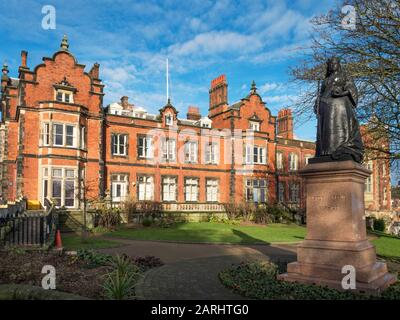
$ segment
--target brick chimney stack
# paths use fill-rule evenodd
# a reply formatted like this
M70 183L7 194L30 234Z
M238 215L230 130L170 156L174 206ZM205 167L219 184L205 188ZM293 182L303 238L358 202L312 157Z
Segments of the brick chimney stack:
M100 65L97 63L95 63L92 67L90 71L89 72L89 73L93 80L94 79L98 80L99 78L99 71Z
M278 112L277 123L277 136L287 139L292 139L294 138L293 129L293 117L291 109L285 108L287 109L282 109Z
M224 74L219 76L211 81L211 86L209 92L209 117L211 118L217 114L227 109L228 101L228 85L226 80L226 76Z
M122 98L121 96L121 105L123 108L123 110L127 110L132 111L133 109L133 105L129 103L129 98L127 96L123 96Z
M188 108L187 119L190 120L195 120L197 121L201 119L201 115L198 107L194 106L189 106Z
M27 68L27 60L28 52L24 50L22 51L21 52L21 67L26 68Z

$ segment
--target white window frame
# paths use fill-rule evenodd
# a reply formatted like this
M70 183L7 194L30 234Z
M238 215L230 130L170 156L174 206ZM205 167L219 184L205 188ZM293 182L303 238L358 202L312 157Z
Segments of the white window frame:
M153 201L154 199L154 177L150 175L138 175L137 182L137 197L139 201Z
M173 115L170 113L166 113L165 116L165 124L168 126L173 126L174 122Z
M283 153L281 152L277 152L277 160L276 158L277 164L277 169L279 170L283 170Z
M66 123L53 122L52 125L52 146L64 147L69 148L76 148L77 136L76 138L77 132L77 126L72 124ZM63 127L62 128L62 132L61 134L57 133L56 129L55 128L59 126ZM67 127L73 128L72 129L72 135L67 135ZM61 136L62 142L61 144L55 142L57 141L56 136ZM68 139L66 138L71 137L72 137L72 144L67 144Z
M373 171L373 163L370 159L366 164L366 168L371 171L372 171L371 175L370 175L366 178L365 185L365 193L367 193L371 194L373 191L373 180L374 176Z
M185 162L186 163L197 163L198 161L198 143L195 141L187 141L184 146L185 158L184 156Z
M162 156L164 161L166 161L171 162L176 161L176 140L174 139L164 139L162 142Z
M209 202L218 202L219 200L219 181L218 179L208 178L206 180L206 201Z
M112 201L115 202L124 202L126 199L128 195L128 189L129 183L128 178L128 174L114 174L112 175L111 188L111 193ZM119 191L119 195L117 195L117 191Z
M219 144L217 143L207 143L205 146L205 163L208 164L218 164L219 162Z
M77 194L76 190L78 185L77 176L77 169L73 167L42 167L42 199L46 198L45 189L47 189L47 198L55 199L59 199L60 203L57 204L57 207L76 208L77 201ZM60 197L54 197L54 182L60 182ZM73 188L72 192L73 194L73 198L67 198L67 184L73 182ZM66 205L66 200L73 200L72 205ZM58 176L54 175L56 171L60 172ZM68 173L72 173L72 175L68 177Z
M197 178L185 178L185 201L188 202L198 202L199 194L199 179Z
M268 201L268 183L267 179L259 179L247 178L249 179L245 179L245 193L246 201L248 201L258 203L267 203ZM264 199L261 198L264 197Z
M50 146L51 138L50 140L51 134L51 127L49 122L44 122L42 125L42 145L45 146Z
M256 121L250 121L250 130L251 130L255 132L261 131L260 130L260 123Z
M73 92L68 90L56 89L55 92L55 100L58 102L69 103L73 104L74 102L74 96ZM59 94L61 95L61 99L59 99ZM67 96L69 97L68 102L67 100Z
M149 159L153 158L154 154L153 147L153 141L152 137L144 136L138 136L138 157L140 158Z
M298 155L295 153L290 153L289 156L289 169L290 171L294 171L298 170Z
M245 148L245 163L248 164L267 164L267 148L265 147L256 146L250 145L246 145Z
M177 177L175 176L163 176L162 179L162 198L164 202L175 202L177 197Z
M80 129L80 147L81 149L85 149L86 133L86 128L85 126L81 126Z
M112 134L112 142L111 140L112 146L112 155L117 156L127 156L127 147L128 135L126 134L121 134L116 133ZM121 150L121 146L122 148L122 153Z

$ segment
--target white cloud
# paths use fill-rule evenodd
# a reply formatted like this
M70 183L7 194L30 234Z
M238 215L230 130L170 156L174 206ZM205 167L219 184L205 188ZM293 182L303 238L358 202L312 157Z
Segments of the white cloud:
M284 88L284 84L282 83L278 83L274 82L270 83L268 82L263 85L258 88L260 89L258 89L261 94L264 94L271 91L279 91L283 89Z
M230 54L240 54L244 52L253 52L262 48L262 43L258 38L252 35L244 35L236 32L218 31L211 31L213 32L202 33L197 35L192 39L182 43L178 43L169 47L169 51L172 55L179 56L190 56L195 55L199 56L219 54L223 53Z

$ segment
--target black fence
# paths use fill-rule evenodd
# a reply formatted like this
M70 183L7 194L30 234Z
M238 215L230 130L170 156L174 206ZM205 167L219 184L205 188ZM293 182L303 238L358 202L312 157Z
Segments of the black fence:
M45 204L47 210L40 213L30 213L25 210L24 211L11 209L12 214L0 218L1 234L1 241L0 245L7 247L19 246L28 247L44 247L53 245L58 221L54 206L49 202ZM9 208L14 208L12 204Z

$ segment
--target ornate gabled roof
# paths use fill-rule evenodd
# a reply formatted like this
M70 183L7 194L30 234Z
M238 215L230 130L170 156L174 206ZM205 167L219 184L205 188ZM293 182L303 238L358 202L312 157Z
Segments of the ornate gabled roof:
M178 112L175 107L171 104L170 98L168 98L167 103L163 108L159 109L160 114L164 112L167 108L171 108L173 109L175 114L178 114Z

